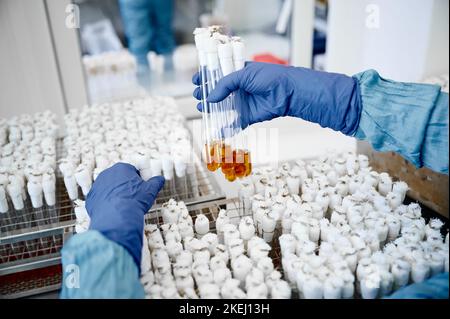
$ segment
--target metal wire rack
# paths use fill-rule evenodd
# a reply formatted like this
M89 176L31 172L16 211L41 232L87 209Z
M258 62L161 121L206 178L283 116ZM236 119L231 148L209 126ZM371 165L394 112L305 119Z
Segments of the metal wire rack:
M176 176L171 180L167 180L163 188L158 195L152 208L151 211L155 211L159 209L163 203L167 202L171 198L178 201L184 201L186 205L190 205L224 199L225 196L214 179L209 176L201 162L196 155L194 159L193 171L180 178Z
M61 265L56 265L49 267L2 276L0 283L0 299L5 298L9 299L26 297L32 295L36 295L50 291L55 291L59 289L61 285L62 275Z

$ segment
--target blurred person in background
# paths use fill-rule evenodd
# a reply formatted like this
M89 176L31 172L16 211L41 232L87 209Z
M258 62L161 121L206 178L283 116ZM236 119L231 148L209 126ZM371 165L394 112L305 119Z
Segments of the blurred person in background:
M119 0L120 9L126 35L130 52L135 55L138 63L138 72L146 71L148 68L147 54L152 51L159 55L165 56L165 68L171 68L172 54L175 47L175 42L172 24L174 12L174 5L173 0Z

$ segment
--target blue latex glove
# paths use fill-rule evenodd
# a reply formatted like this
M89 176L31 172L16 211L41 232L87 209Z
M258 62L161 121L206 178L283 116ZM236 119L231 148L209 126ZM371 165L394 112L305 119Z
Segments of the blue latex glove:
M358 127L362 107L357 79L340 74L321 72L299 67L290 67L266 63L250 62L244 68L221 79L214 90L209 94L207 101L213 103L219 102L235 91L236 107L240 117L241 128L245 128L252 124L284 116L298 117L308 121L316 123L348 135L353 135ZM198 72L193 78L193 83L197 85L202 84ZM196 88L193 95L201 101L201 88ZM200 103L197 108L201 111L202 107Z
M164 185L164 178L161 176L154 177L147 181L142 180L137 169L130 164L118 163L99 174L87 196L86 203L86 209L91 218L90 229L98 231L110 240L117 243L125 248L129 252L140 270L142 243L143 245L143 238L144 216L151 207L158 193Z

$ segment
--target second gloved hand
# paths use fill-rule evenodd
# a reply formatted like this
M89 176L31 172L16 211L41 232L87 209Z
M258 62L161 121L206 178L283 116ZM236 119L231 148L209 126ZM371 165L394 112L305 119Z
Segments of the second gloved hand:
M86 208L91 220L90 229L99 231L106 237L124 247L131 254L139 269L141 261L141 254L143 239L144 216L151 207L158 193L164 185L164 178L161 176L156 176L145 182L140 176L136 168L129 164L118 163L103 172L98 176L86 198Z
M362 106L357 79L340 74L321 72L299 67L290 67L266 63L250 62L243 69L222 78L208 96L207 101L213 103L222 101L234 91L237 110L239 114L242 128L258 122L270 120L274 118L286 116L298 117L341 132L347 135L352 135L357 130ZM194 96L201 101L201 88L196 88ZM193 79L193 84L200 85L200 79L197 73ZM198 107L201 112L202 108L201 102Z

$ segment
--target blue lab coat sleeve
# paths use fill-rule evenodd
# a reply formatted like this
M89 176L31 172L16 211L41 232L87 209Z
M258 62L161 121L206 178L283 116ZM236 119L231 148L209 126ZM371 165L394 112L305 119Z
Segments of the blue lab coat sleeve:
M449 299L449 273L442 273L431 278L421 283L413 284L399 290L392 294L389 298L392 299Z
M368 140L376 151L392 151L398 153L417 167L427 167L437 172L448 174L448 94L441 91L439 86L427 84L404 83L383 79L375 70L369 70L353 76L359 81L362 104L362 109L359 126L354 136L362 140Z
M73 236L64 246L62 250L62 258L63 276L62 287L60 297L65 299L70 298L92 299L97 298L144 298L144 291L139 279L138 267L132 257L125 248L110 240L97 231L91 230L84 233Z

